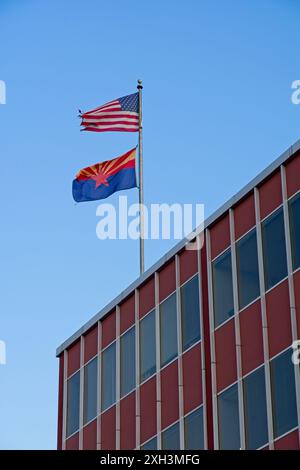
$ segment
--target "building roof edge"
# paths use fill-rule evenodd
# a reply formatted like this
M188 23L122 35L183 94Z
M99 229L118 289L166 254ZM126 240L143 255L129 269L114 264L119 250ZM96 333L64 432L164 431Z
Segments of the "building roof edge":
M103 308L79 329L58 347L56 351L56 355L57 357L83 334L89 330L96 322L103 318L120 303L135 289L142 284L155 272L167 262L189 242L188 238L185 238L178 243L140 276L123 291ZM208 228L211 225L239 201L264 180L270 176L273 172L295 154L300 148L300 138L254 178L237 193L228 200L204 221L204 229Z

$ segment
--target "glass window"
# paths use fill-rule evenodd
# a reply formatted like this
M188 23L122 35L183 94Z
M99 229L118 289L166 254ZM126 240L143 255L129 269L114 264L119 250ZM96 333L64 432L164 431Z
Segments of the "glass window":
M189 281L181 287L181 312L182 330L182 334L183 350L185 350L200 339L200 322L199 299L199 291L198 276L195 276Z
M135 353L135 329L134 327L121 336L120 341L120 349L121 371L121 397L125 395L135 388L136 383L135 360L136 362Z
M258 261L257 248L257 243L256 230L254 229L237 242L236 246L237 266L238 289L239 297L239 308L241 309L260 295L259 282Z
M215 313L215 326L219 325L234 314L233 297L232 276L232 272L231 251L228 250L214 261L212 265L213 283L214 315Z
M161 303L160 308L160 332L161 346L160 344L161 352L161 366L163 366L169 362L177 356L177 323L176 300L176 296L174 292L168 299Z
M143 381L152 375L156 372L156 346L155 317L155 312L154 310L141 320L140 325L140 381Z
M187 416L184 421L185 431L185 450L204 450L204 441L203 418L203 406Z
M267 406L266 405L265 373L264 367L263 366L245 378L243 382L244 390L245 421L246 435L246 449L257 449L268 442Z
M157 450L157 438L155 437L149 441L141 446L141 450Z
M102 356L102 370L101 377L102 387L101 406L102 412L114 403L116 399L116 350L115 343L113 343L103 351Z
M71 377L67 383L67 437L76 432L79 428L79 411L80 389L80 373L79 371Z
M87 364L84 369L84 424L85 424L95 418L97 414L97 365L98 363L97 358L95 358Z
M292 248L293 266L294 270L300 267L300 193L290 200L289 204L290 224L290 232Z
M292 362L292 350L287 350L287 351L273 359L271 362L271 380L272 398L273 412L274 430L275 438L285 433L291 429L297 426L297 415L296 398L295 385L294 366Z
M163 432L162 433L162 449L165 450L179 450L180 448L179 426L179 423L177 423L172 426Z
M287 276L287 270L286 251L284 227L283 213L282 208L280 208L262 223L262 235L264 259L265 283L267 290L279 282L285 277Z
M237 383L223 392L218 396L218 415L219 425L219 448L226 450L233 450L240 449L240 437L239 418L238 395L238 390Z

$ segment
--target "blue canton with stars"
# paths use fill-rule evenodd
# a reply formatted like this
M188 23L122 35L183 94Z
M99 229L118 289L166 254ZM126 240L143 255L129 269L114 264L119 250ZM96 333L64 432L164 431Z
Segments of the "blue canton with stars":
M133 94L122 97L118 99L120 103L122 111L128 111L138 113L138 106L139 98L139 94L138 92Z

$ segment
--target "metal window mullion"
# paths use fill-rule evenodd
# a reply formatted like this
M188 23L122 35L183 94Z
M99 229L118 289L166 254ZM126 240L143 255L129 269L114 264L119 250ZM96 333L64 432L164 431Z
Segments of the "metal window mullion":
M184 426L184 406L183 383L183 374L182 341L182 332L181 309L181 302L180 279L180 260L178 254L175 257L176 284L176 291L177 323L177 337L178 359L178 381L179 415L179 425L180 445L180 449L184 450L185 445Z
M263 252L262 233L260 215L260 210L259 191L256 186L254 189L255 210L256 226L257 240L258 262L259 274L261 313L262 322L263 344L265 375L266 395L267 411L268 431L269 447L272 451L274 448L274 431L272 405L271 384L271 379L269 355L268 328L266 310L265 285Z
M298 340L296 308L295 295L293 277L293 270L291 236L288 200L287 194L286 173L285 167L281 164L281 181L282 187L283 207L284 223L286 246L287 261L288 275L289 297L290 305L290 314L292 334L292 338L293 342ZM295 383L296 393L297 412L298 420L298 433L299 445L300 443L300 381L299 364L294 364Z
M64 353L64 361L63 382L63 416L62 437L62 450L66 450L66 443L67 423L67 390L68 384L67 380L68 358L68 352L65 348L63 355Z
M135 369L136 375L135 379L136 384L135 401L135 418L136 440L136 449L140 449L140 423L141 419L140 414L140 333L139 310L139 290L135 288Z
M157 448L160 449L162 448L161 433L161 384L160 361L161 361L160 354L160 326L159 303L159 274L155 271L155 313L156 345L156 368L157 372L156 377L156 404L157 426Z
M201 364L202 386L203 408L203 419L204 441L204 450L208 449L208 444L207 421L207 407L206 384L206 377L205 358L204 335L203 305L202 284L201 256L201 251L203 244L201 240L205 234L201 233L197 235L197 260L198 272L199 304L200 326L200 337L201 341L200 345L201 351Z
M101 398L102 394L101 381L101 371L102 355L101 351L102 345L102 324L99 320L98 323L98 378L97 383L98 387L97 396L97 440L96 442L97 450L101 450L102 445L101 442L102 438L101 433Z
M84 415L83 417L84 411L84 337L83 334L80 338L80 396L79 417L79 450L83 450L83 429Z
M236 358L237 366L238 394L239 422L240 428L240 444L242 451L246 448L245 425L244 402L243 384L242 379L243 375L242 366L241 343L240 325L239 316L238 284L237 271L236 251L235 236L234 213L234 209L229 209L230 231L231 254L232 266L233 295L234 311L235 337Z
M214 447L217 451L219 448L218 415L217 390L216 367L215 335L214 330L214 315L213 298L212 275L211 251L210 234L210 230L206 228L206 245L207 265L208 287L209 313L210 337L211 359L212 392L213 421Z
M120 450L120 442L121 438L120 433L121 433L120 426L120 410L121 388L121 360L120 353L121 355L120 340L120 308L117 304L116 309L116 437L116 450Z

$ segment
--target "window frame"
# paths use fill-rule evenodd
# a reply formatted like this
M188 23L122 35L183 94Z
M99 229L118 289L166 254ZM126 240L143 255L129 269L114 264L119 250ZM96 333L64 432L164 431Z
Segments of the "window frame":
M91 358L88 362L83 365L83 426L87 425L89 423L95 419L98 415L99 412L98 407L98 397L99 391L98 387L99 383L99 376L98 378L99 370L99 357L97 353L95 356ZM85 412L86 414L85 398L86 400L86 368L94 361L96 361L96 413L94 417L88 420L84 419L86 418Z
M155 307L152 309L145 315L139 320L139 358L140 356L139 365L139 383L140 385L155 375L157 372L158 364L157 366L156 342L157 344L156 333L156 324L157 320L156 315L156 309ZM154 367L154 372L151 372L148 376L143 378L142 375L142 362L141 358L142 356L141 352L142 348L141 333L141 323L151 315L153 315L154 319L154 359L155 357L154 363L155 363Z
M201 450L205 450L205 435L204 416L204 405L202 402L202 404L188 413L184 416L184 424L183 422L184 430L184 449L187 450L197 450L198 448L196 449L190 449L187 445L187 431L186 427L187 419L189 419L190 416L197 412L201 411L202 413L202 421L203 441L203 448L199 448L200 451Z
M177 421L173 423L161 431L161 450L180 450L180 430L180 423L178 419ZM164 444L163 442L165 433L170 431L173 427L174 429L176 427L178 430L178 438L179 444L178 449L168 449L164 448Z
M278 285L287 278L288 274L287 255L287 243L285 231L284 217L284 213L283 204L282 204L260 221L261 235L262 252L263 262L263 277L265 289L265 293L269 291ZM275 282L273 284L268 278L268 268L266 244L265 235L265 231L264 229L265 225L274 219L280 214L281 212L282 220L282 225L284 240L284 245L283 250L285 261L285 275Z
M132 392L136 389L136 330L135 325L132 325L124 332L120 335L120 365L120 400ZM122 339L127 335L131 333L134 332L134 339L133 343L134 355L134 360L133 387L126 391L126 392L122 393L122 343Z
M294 202L299 200L300 203L300 189L299 191L290 197L287 202L288 208L288 213L289 233L290 243L291 247L292 267L293 272L297 271L300 267L300 244L298 250L296 249L297 245L295 241L294 232L292 229L294 224L293 223L292 207L291 207ZM299 257L299 264L297 267L296 262L296 258ZM299 253L296 252L299 251Z
M144 446L150 443L150 442L155 440L156 444L155 449L153 449L154 450L158 450L158 439L156 434L155 436L151 437L151 438L144 442L140 445L140 450L152 450L152 449L147 449L147 448L145 449Z
M179 287L179 292L180 300L179 298L180 306L180 315L181 329L181 333L182 353L187 351L196 344L202 339L201 324L201 313L200 296L199 281L200 283L199 275L198 271L182 284ZM197 279L197 287L198 309L198 313L197 317L198 321L199 333L196 338L194 338L185 345L184 340L184 329L183 327L184 323L183 319L184 317L182 295L182 291L187 285Z
M235 314L234 307L233 281L233 275L234 277L233 268L233 255L232 251L231 246L229 246L215 257L211 262L211 285L212 291L213 309L213 313L214 329L218 328L226 322L233 318ZM223 258L225 258L225 256L229 256L230 260L231 270L231 291L232 309L230 310L231 314L225 318L224 314L218 319L216 308L217 303L216 302L216 285L215 272L214 267L217 262Z
M179 353L178 348L178 344L177 311L177 291L175 290L159 303L159 339L160 357L160 361L159 368L162 369L165 367L177 358L178 358ZM171 299L171 297L174 297L175 303L175 328L176 334L175 332L176 340L176 355L175 353L165 360L162 359L163 354L162 353L163 348L162 347L163 342L162 333L162 312L161 308L163 304Z
M269 439L268 434L268 407L267 390L265 376L266 372L265 368L265 364L263 363L243 377L242 382L243 393L244 401L244 417L245 439L245 445L247 450L257 450L264 447L268 444ZM246 411L247 402L246 381L254 375L258 373L262 371L264 380L264 384L265 396L264 394L265 402L266 434L266 441L262 443L254 449L248 445L248 435L249 435L247 419L247 409Z
M116 388L117 384L117 347L116 340L114 340L101 351L101 369L100 373L101 381L101 392L100 390L101 395L100 412L102 413L104 412L113 406L114 406L117 400L117 392ZM104 362L104 356L106 352L109 348L114 348L115 371L114 378L114 398L111 403L107 406L103 406L104 389L104 385L103 387L104 382L103 378L104 370L103 366Z
M80 398L81 392L80 394L81 380L81 371L79 368L78 370L71 375L71 376L66 379L66 432L66 439L67 439L79 432L80 426ZM69 389L69 385L71 382L75 377L78 378L78 389L77 393L78 397L78 405L77 407L78 419L75 420L78 421L78 425L73 429L73 427L70 433L69 430L69 426L70 426L69 422L70 418L69 419L70 402Z
M235 387L236 388L237 404L238 427L239 437L239 450L241 446L241 438L240 419L239 398L238 381L235 381L235 382L231 384L222 390L217 394L217 412L218 420L217 418L218 436L218 448L221 450L227 450L226 448L221 448L221 437L220 428L221 430L220 421L220 402L219 404L220 396L222 395ZM229 450L236 450L230 448Z
M270 374L271 396L272 418L274 433L274 439L278 439L282 436L290 432L299 425L298 421L297 412L297 395L296 386L297 386L295 378L295 367L291 359L292 355L292 349L289 345L289 347L279 353L270 359ZM274 394L275 386L275 382L274 365L275 361L279 359L281 356L288 355L288 351L290 355L290 359L292 370L292 376L291 376L294 386L294 392L295 408L296 424L288 429L284 430L281 434L280 432L277 433L278 414L278 410L276 408L277 403L275 403L275 392ZM300 369L299 372L300 375Z
M236 266L237 291L238 299L238 307L239 311L241 311L257 300L260 296L260 281L259 270L258 247L258 236L256 226L254 226L244 234L237 240L235 242ZM257 271L257 295L249 300L243 304L241 302L241 280L240 282L241 277L239 249L239 245L244 241L250 238L255 233L256 247Z

